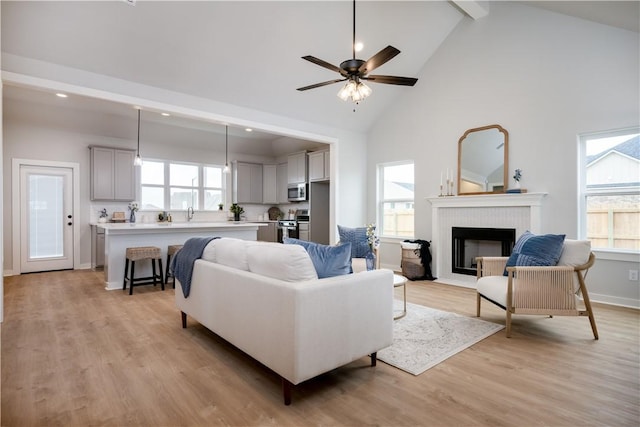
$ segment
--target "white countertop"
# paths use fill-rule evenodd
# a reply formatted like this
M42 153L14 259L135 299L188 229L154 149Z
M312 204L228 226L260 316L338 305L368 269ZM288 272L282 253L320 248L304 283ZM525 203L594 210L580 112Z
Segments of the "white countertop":
M267 223L239 221L229 221L225 222L167 222L145 223L99 223L91 224L103 229L107 232L112 231L122 232L131 231L135 232L140 231L188 230L199 229L205 229L209 230L216 229L230 229L253 228L267 225Z

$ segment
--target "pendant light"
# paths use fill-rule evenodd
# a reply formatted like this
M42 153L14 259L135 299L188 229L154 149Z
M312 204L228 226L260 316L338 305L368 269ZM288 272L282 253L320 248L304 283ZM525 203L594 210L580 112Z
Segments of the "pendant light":
M134 161L134 165L137 166L141 166L143 162L142 161L140 154L140 118L141 110L142 109L138 108L138 121L137 142L137 153Z
M225 173L229 173L230 169L228 161L228 125L225 125L225 165L223 171Z

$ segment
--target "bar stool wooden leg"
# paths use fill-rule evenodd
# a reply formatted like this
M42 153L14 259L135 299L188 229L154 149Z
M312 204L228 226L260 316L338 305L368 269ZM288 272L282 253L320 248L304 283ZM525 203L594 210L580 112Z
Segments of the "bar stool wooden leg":
M129 267L129 261L128 257L125 261L125 266L123 282L123 292L126 288L127 278L127 275Z
M159 277L161 285L161 290L164 291L165 289L165 280L163 276L162 258L158 258L157 260L159 267Z
M131 261L131 269L129 283L129 295L132 295L133 293L134 281L135 274L134 276L135 266L135 261Z

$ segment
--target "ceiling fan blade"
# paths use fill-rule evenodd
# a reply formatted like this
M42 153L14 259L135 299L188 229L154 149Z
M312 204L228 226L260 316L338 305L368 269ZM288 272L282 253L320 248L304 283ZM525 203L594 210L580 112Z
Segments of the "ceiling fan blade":
M394 47L389 45L377 53L363 64L358 70L359 75L365 75L380 66L387 62L394 57L400 53L400 51Z
M296 89L299 91L303 91L320 87L347 80L346 78L342 79L337 79L314 84L307 86Z
M302 57L302 58L315 64L344 75L345 71L336 66L325 61L309 55L305 56Z
M414 86L418 79L414 78L394 76L375 75L371 75L366 77L362 77L363 80L371 81L377 83L389 84L409 86Z

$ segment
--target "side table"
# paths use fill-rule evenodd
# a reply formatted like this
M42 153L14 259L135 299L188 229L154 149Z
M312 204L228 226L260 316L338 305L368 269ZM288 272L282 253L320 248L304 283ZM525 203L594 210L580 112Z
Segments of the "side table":
M393 282L394 289L401 286L403 287L403 310L401 314L394 316L394 320L397 320L401 318L406 316L407 312L407 308L406 306L407 302L406 297L406 290L407 278L401 275L395 274L393 276L394 281Z

